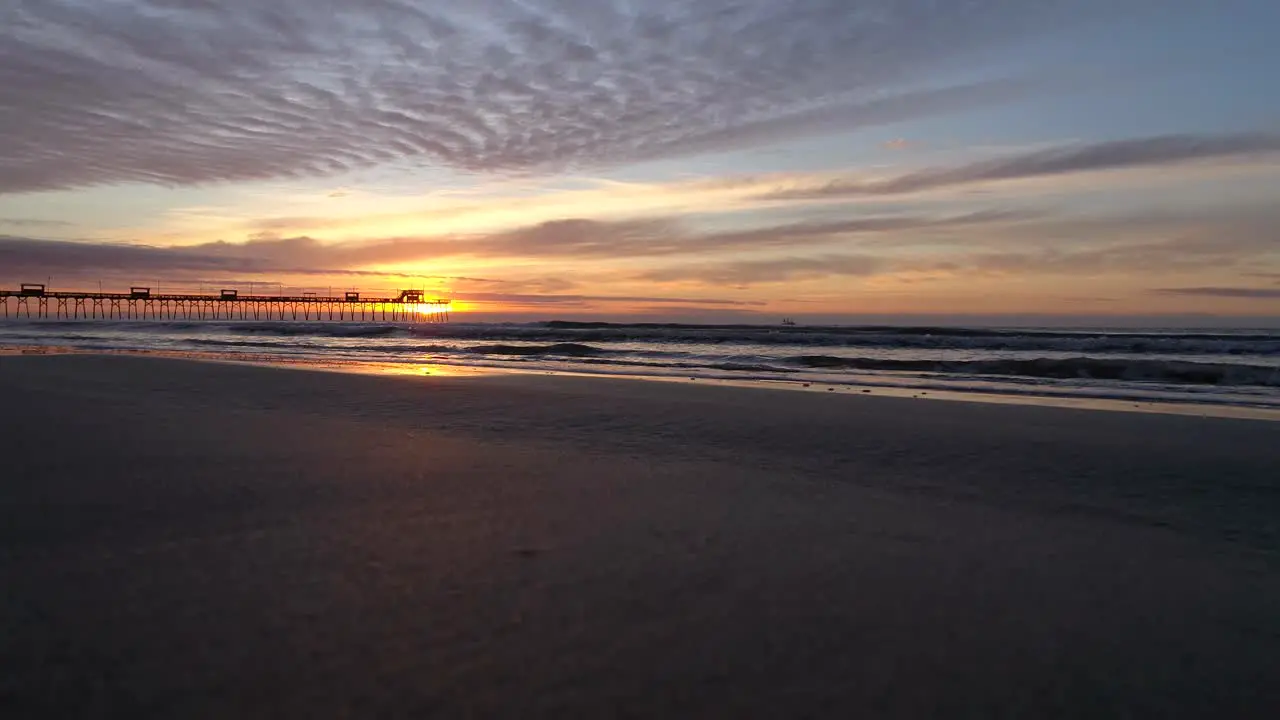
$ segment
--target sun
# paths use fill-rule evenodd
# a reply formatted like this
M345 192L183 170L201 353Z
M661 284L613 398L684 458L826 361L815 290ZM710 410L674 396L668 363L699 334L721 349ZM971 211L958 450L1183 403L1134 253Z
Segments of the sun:
M459 311L459 307L460 303L450 300L442 300L438 302L433 302L429 300L421 303L413 303L411 311L422 316L428 316L434 318L446 318L450 315Z

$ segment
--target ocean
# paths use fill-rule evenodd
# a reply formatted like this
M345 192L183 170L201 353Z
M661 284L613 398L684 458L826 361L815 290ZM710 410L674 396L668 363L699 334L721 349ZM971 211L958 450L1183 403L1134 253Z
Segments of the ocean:
M126 322L27 321L0 324L0 345L62 347L84 350L186 353L231 359L381 367L458 366L560 372L793 383L841 389L939 391L1030 397L1100 399L1280 409L1280 330L972 328L885 326L780 326L582 323L470 324L406 325L383 323L263 322L170 322L149 320Z

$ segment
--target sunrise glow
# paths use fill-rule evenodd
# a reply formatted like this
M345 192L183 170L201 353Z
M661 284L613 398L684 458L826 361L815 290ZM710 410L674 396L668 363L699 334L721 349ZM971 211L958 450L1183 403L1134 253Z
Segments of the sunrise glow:
M13 57L48 58L0 88L3 106L26 108L0 135L0 287L47 280L57 287L125 289L134 283L178 289L261 286L302 293L342 288L375 295L410 285L453 300L450 311L479 319L620 319L773 322L784 316L817 322L1043 315L1102 320L1131 316L1236 318L1245 323L1280 315L1280 252L1275 239L1280 143L1275 94L1235 91L1235 85L1261 86L1276 51L1260 30L1280 23L1276 4L1238 0L1166 13L1155 7L1117 12L1111 3L925 3L873 0L852 11L837 4L665 0L630 9L608 4L580 13L540 0L473 12L462 5L412 3L389 24L378 7L349 2L343 13L316 14L304 3L152 8L150 0L109 3L51 0L30 5L0 29ZM161 47L131 42L135 33L171 39ZM418 38L406 48L389 27ZM1088 45L1090 63L1073 50Z

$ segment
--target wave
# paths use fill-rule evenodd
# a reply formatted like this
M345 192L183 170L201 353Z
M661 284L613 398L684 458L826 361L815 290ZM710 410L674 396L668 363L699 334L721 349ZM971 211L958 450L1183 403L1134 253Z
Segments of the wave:
M550 355L572 357L588 357L609 354L608 350L578 343L560 343L552 345L536 346L489 345L469 347L465 351L479 354L517 356L541 356Z
M1157 359L1101 357L1039 358L1000 358L965 360L909 359L808 355L769 357L700 356L679 352L628 352L579 343L563 343L527 345L485 344L463 346L436 344L402 344L335 348L321 344L266 339L191 338L185 342L202 347L270 349L291 352L382 354L393 356L488 356L497 359L567 359L589 363L677 369L708 369L728 371L790 374L808 371L852 371L918 373L946 376L995 376L1063 380L1146 382L1187 385L1280 387L1280 366Z
M1280 333L1232 333L1114 332L977 330L950 328L893 328L879 327L773 328L759 326L619 325L600 323L558 323L532 326L510 325L501 326L471 325L410 327L405 332L417 337L531 342L628 343L780 346L850 348L896 348L930 350L964 350L1147 354L1280 355Z
M352 337L377 337L408 336L403 326L390 324L282 322L267 323L235 323L222 326L222 330L234 334L274 335L283 336Z
M1082 357L1063 359L1003 359L960 361L904 360L865 358L847 358L819 355L808 355L789 358L784 362L805 368L938 373L952 375L995 375L1058 379L1075 379L1155 382L1198 385L1243 385L1280 388L1280 367L1221 363L1205 363L1185 361L1101 358Z
M592 346L574 343L562 343L547 345L512 345L498 344L461 347L431 344L358 346L354 347L345 346L340 348L314 343L264 339L192 338L184 341L194 346L234 348L260 348L306 350L321 352L357 352L382 353L394 355L419 354L463 354L509 356L551 356L581 358L613 354L608 350Z
M787 326L582 323L559 321L531 324L469 324L409 325L386 323L365 323L242 321L174 322L166 321L94 321L92 331L123 330L133 333L170 333L177 331L198 335L233 334L259 337L388 338L472 341L502 343L577 344L647 343L661 349L676 345L746 345L807 348L897 348L904 349L1074 353L1082 354L1280 356L1280 332L1132 331L961 328L922 326ZM76 332L91 326L84 321L26 322L21 327L41 333Z
M841 357L818 355L775 358L757 362L746 362L723 358L696 359L678 353L659 361L650 353L647 360L591 346L568 343L542 346L517 346L495 345L467 347L464 352L489 356L571 358L586 364L694 370L698 369L756 373L791 374L822 370L914 373L953 377L977 376L1032 379L1146 382L1181 385L1280 387L1280 367L1223 363L1207 363L1184 361L1078 357L1064 359L1044 358L947 361ZM454 354L457 349L432 347L419 350Z
M699 325L580 323L404 325L388 323L268 322L61 321L14 324L0 327L0 342L51 342L98 348L199 347L373 359L380 355L397 362L416 356L440 361L468 358L467 362L540 360L585 363L778 374L866 372L911 373L941 377L1007 378L1159 383L1183 386L1280 388L1280 332L1139 331L1135 332L865 326L855 327L770 327L755 325Z
M723 362L676 362L664 363L629 360L590 360L592 364L620 365L692 370L701 369L741 372L784 374L802 373L806 370L861 370L871 372L891 372L914 373L953 378L975 377L991 377L1051 380L1086 380L1140 382L1185 385L1280 388L1280 367L1166 361L1116 360L1089 358L937 362L925 360L891 360L864 358L842 358L826 356L802 356L781 359L776 364Z
M600 357L615 354L603 349L586 346L562 345L558 346L485 346L466 348L468 353L503 356L573 357L583 364L679 370L710 370L788 375L814 370L854 370L921 374L952 378L997 376L1009 379L1082 380L1145 382L1181 385L1280 387L1280 367L1153 360L1129 360L1081 357L1066 359L1011 359L962 361L901 360L823 356L802 356L776 359L771 362L739 362L728 360L688 360L672 358L665 362L627 357Z
M784 334L806 334L815 332L851 334L869 333L901 335L954 336L981 336L1006 335L1057 337L1061 336L1102 334L1114 337L1154 337L1173 336L1187 338L1209 339L1213 338L1280 339L1275 331L1251 330L1217 332L1182 329L1131 331L1099 329L993 328L942 326L878 325L834 325L770 326L755 324L713 324L576 322L566 321L550 321L531 325L559 329L674 330L695 332L700 331L765 331Z

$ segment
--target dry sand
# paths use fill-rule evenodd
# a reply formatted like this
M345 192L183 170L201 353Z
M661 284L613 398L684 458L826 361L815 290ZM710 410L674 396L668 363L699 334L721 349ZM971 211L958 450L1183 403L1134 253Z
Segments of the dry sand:
M1268 717L1280 703L1280 423L572 378L392 378L127 357L0 357L0 716L8 717Z

